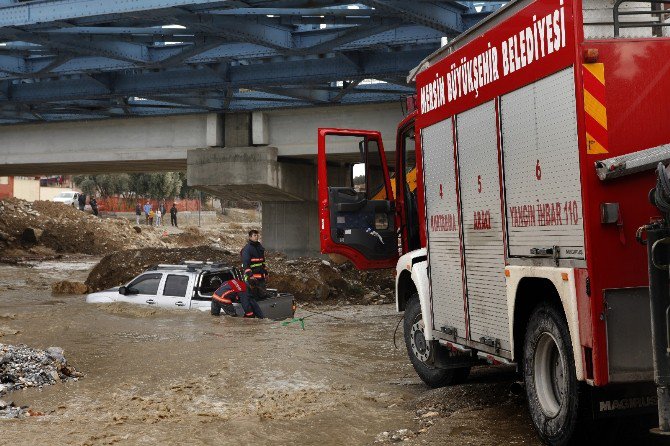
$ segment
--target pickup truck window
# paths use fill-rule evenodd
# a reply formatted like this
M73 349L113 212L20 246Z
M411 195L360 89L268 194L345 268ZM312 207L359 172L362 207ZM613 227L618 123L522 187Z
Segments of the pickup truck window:
M164 288L163 295L165 296L182 297L186 296L187 289L189 281L189 276L183 275L173 275L171 274L167 276Z
M135 290L140 294L146 294L153 295L157 294L159 284L161 280L162 274L158 273L151 274L142 275L129 284L128 288Z
M233 271L227 270L229 271L219 271L211 273L206 273L201 276L197 292L192 299L200 301L210 301L212 295L223 283L236 277Z

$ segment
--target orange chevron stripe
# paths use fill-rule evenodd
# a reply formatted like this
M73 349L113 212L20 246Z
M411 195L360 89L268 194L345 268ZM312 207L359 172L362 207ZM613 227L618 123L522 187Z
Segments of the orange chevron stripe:
M584 101L586 142L588 154L599 154L608 153L608 134L607 111L605 97L605 87L604 64L600 63L594 64L583 64L583 71Z
M605 129L607 129L607 111L605 106L599 101L591 95L589 91L585 90L584 93L584 105L586 113L592 117L601 126Z
M602 83L594 76L588 71L584 69L584 75L583 79L584 85L584 89L589 91L593 97L594 97L600 102L604 104L606 102L605 97L605 84Z
M604 69L604 63L593 63L591 64L583 64L584 69L594 76L594 77L598 79L600 83L605 84Z
M602 154L609 153L603 146L586 132L587 154Z

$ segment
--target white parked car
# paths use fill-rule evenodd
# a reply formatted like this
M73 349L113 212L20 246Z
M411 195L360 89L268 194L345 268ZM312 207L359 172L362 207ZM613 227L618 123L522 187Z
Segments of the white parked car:
M241 279L241 274L237 268L224 266L220 264L212 264L197 262L186 262L180 265L158 265L151 268L130 281L127 285L93 293L87 295L86 303L106 303L119 302L168 308L187 309L195 309L209 312L212 308L212 295L223 282L234 279ZM295 310L295 301L293 295L288 293L279 293L275 290L268 289L265 298L257 300L265 317L278 320L293 317ZM235 302L233 306L238 316L244 314L240 304Z
M74 191L62 191L51 200L54 202L58 202L73 206L77 208L78 204L79 193Z

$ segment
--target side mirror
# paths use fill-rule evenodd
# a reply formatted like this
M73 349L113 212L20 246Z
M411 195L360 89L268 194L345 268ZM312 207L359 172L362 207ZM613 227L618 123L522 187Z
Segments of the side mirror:
M119 291L118 289L119 294L126 295L127 295L127 288L124 286L119 287Z

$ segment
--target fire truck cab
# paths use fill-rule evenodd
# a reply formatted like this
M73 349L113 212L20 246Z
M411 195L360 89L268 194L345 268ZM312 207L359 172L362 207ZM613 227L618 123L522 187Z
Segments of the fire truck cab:
M515 363L524 379L532 422L545 444L569 444L582 414L599 417L656 410L657 399L654 387L647 252L635 231L660 215L646 198L655 183L654 167L670 159L670 93L666 81L670 67L669 1L634 2L598 0L515 0L423 61L408 77L416 86L416 109L398 126L395 151L385 151L378 131L324 128L319 130L319 216L322 252L346 256L359 268L396 267L396 309L405 312L404 325L408 355L423 382L435 388L465 380L472 365L483 363Z

